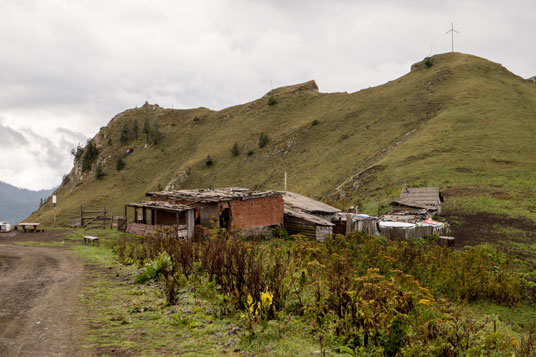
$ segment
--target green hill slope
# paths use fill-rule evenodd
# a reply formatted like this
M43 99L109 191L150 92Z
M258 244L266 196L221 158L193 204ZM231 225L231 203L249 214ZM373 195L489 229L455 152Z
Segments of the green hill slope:
M515 228L536 221L535 177L536 159L533 139L536 135L536 85L513 74L500 65L471 55L449 53L432 57L432 67L423 62L414 65L410 73L386 84L354 93L320 93L313 82L275 89L256 101L218 111L201 108L189 110L164 109L154 104L128 110L113 118L94 138L99 154L90 171L81 173L82 159L76 160L72 171L58 190L58 220L63 224L78 213L80 205L95 207L107 206L109 211L121 214L125 202L143 199L145 192L168 188L241 186L255 188L282 189L284 171L289 175L289 190L325 200L340 206L358 204L364 212L375 214L384 209L390 198L397 196L404 185L436 185L447 191L446 213L462 220L481 213L508 216L516 220ZM147 119L153 126L156 121L165 137L157 144L147 143L142 128ZM125 125L131 129L135 119L138 123L140 133L123 144L120 140L121 130ZM48 203L31 217L37 221L50 222L53 216ZM116 159L131 149L131 153L124 157L125 168L117 172ZM259 149L259 137L262 132L269 136L269 144ZM102 167L106 177L99 180L94 176L98 162ZM236 141L240 152L236 157L230 151ZM214 164L205 164L209 154Z

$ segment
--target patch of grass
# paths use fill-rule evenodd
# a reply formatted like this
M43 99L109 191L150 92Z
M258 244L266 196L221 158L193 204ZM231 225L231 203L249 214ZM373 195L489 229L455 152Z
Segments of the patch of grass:
M23 246L66 246L65 242L64 241L60 242L49 242L31 241L24 241L20 242L15 242L15 244Z
M478 303L474 303L470 305L471 309L475 310L475 313L482 315L495 316L501 321L507 325L516 336L518 338L526 334L526 331L536 324L536 310L532 304L521 304L509 307L495 304L483 301Z

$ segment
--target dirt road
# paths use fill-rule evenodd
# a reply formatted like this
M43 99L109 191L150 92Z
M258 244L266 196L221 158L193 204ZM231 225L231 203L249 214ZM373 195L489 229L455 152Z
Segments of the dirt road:
M62 241L64 232L48 232L46 233L16 233L0 234L0 356L60 356L87 355L87 352L81 352L77 346L77 328L73 316L82 281L82 265L74 256L64 249L56 247L27 247L13 244L18 241Z

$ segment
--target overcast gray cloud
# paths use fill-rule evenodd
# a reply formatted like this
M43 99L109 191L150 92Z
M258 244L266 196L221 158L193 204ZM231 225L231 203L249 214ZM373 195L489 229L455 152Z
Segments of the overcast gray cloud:
M217 109L253 100L275 87L315 79L323 92L354 91L381 84L407 73L411 64L432 53L450 51L450 38L446 33L452 21L459 32L455 39L455 50L480 56L502 64L515 73L524 77L535 75L536 51L532 18L536 6L533 1L472 1L440 2L411 0L407 1L336 1L170 0L1 0L0 8L0 98L1 134L6 133L0 142L3 157L14 155L20 160L8 160L0 169L0 179L16 185L36 189L57 185L71 165L70 149L93 135L117 113L147 101L168 107L187 108L202 106ZM18 143L8 147L7 140Z

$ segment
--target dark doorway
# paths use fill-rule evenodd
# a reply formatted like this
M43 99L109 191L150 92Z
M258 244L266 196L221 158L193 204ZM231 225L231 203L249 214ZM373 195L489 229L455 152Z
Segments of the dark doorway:
M229 208L225 208L221 211L219 219L220 227L222 228L229 229L230 225L230 218L231 220L230 214L230 210Z

